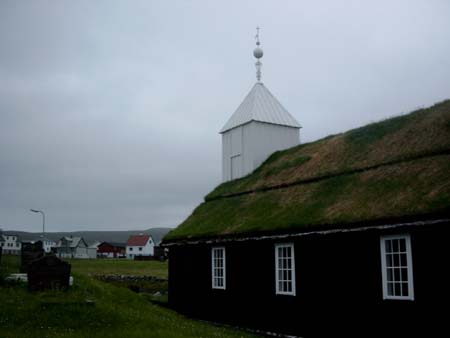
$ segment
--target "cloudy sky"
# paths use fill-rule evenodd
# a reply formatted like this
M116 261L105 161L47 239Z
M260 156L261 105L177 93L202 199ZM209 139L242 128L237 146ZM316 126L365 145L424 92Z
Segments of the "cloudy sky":
M31 207L46 211L48 231L75 230L119 230L178 225L221 179L221 146L218 131L237 107L256 81L253 54L255 26L261 26L261 41L265 54L263 58L263 82L303 126L301 140L306 142L371 122L426 106L450 97L450 2L445 0L399 1L229 1L29 1L1 0L0 5L0 229L40 231L41 217L28 211Z

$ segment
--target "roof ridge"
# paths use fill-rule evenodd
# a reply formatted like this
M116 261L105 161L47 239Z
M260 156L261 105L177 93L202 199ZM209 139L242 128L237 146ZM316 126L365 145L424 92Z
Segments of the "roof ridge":
M253 94L251 98L250 106L250 121L254 120L254 112L257 100L256 99L256 95L257 97L258 93L255 89L255 91L252 90L259 84L257 82L253 87L251 91L248 95L250 95L250 93L254 93ZM241 102L244 103L244 102L245 101Z
M301 128L301 125L297 121L263 83L255 83L247 95L224 125L220 131L220 133L224 133L230 130L253 121L258 121L260 122L286 126L297 128Z
M366 171L377 169L381 167L389 166L407 162L411 162L419 159L450 155L450 149L440 149L438 150L415 154L402 158L384 162L372 165L355 168L338 172L332 172L318 176L314 176L309 178L301 179L291 182L273 185L271 186L263 186L258 188L222 195L214 196L209 198L205 197L205 202L208 202L216 200L235 197L254 193L275 190L300 185L312 183L336 177L350 175Z

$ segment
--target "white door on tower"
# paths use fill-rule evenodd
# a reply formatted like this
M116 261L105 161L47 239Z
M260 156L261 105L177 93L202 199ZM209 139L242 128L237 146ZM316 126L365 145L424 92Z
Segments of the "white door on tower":
M232 180L241 176L242 166L242 158L240 154L231 157L231 180Z

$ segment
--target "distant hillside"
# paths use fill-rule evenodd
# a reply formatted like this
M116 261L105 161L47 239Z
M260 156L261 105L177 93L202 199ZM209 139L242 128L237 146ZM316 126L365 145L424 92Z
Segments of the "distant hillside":
M145 230L116 231L87 231L65 232L47 232L45 236L55 241L59 240L62 236L78 236L82 237L89 243L96 241L104 242L102 241L120 242L125 243L130 236L142 233L151 235L156 243L159 243L164 236L172 229L170 228L152 228ZM15 231L12 230L7 232L12 232L20 236L21 240L31 240L35 239L41 235L41 233L33 233L29 232Z

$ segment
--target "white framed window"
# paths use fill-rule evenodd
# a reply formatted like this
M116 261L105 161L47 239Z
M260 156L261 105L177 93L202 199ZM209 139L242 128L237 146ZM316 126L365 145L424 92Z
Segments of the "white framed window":
M383 299L414 300L413 271L410 236L406 234L404 235L382 236L380 239L382 273L383 292Z
M275 244L275 276L276 294L289 295L295 296L296 292L295 271L294 246L291 242L287 244Z
M212 264L212 289L226 289L226 262L225 247L214 247L211 252Z

